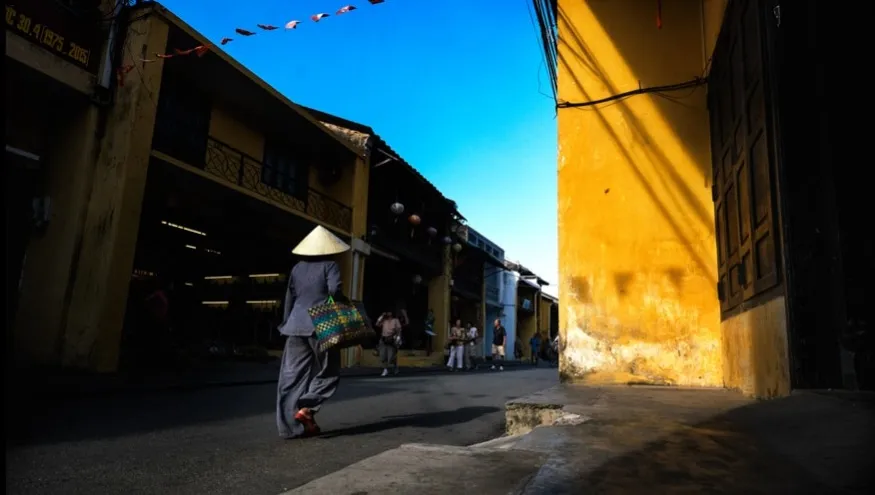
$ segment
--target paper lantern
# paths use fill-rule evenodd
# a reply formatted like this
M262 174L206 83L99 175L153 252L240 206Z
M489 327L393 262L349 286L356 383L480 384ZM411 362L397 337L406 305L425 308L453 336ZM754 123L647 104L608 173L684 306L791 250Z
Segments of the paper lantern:
M395 215L401 215L404 211L404 205L398 202L394 202L390 207L390 211Z
M462 249L462 245L458 243L457 243L453 245L452 248L456 253L459 253Z
M422 281L422 276L417 274L413 276L413 283L416 284L420 284Z
M436 228L432 227L428 227L427 230L428 235L431 237L432 237L436 236L438 232Z
M452 243L452 239L449 236L445 236L442 240L444 244L448 245Z
M417 226L421 223L421 219L418 215L414 214L411 214L408 219L411 224L415 226Z

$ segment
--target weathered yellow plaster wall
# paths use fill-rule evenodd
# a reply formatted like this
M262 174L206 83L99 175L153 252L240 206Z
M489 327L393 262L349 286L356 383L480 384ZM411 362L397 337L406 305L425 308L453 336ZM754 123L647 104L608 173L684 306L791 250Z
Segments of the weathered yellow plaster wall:
M790 391L790 371L787 334L786 310L784 297L779 297L759 306L729 318L722 322L724 362L723 370L725 387L736 389L747 395L759 398L774 398L788 395Z
M530 313L519 311L517 312L516 329L516 334L522 344L523 355L526 357L531 357L530 340L538 330L539 320L539 316L538 312L540 303L540 293L524 283L519 283L517 291L517 308L521 308L523 299L527 299L532 301L534 312Z
M614 383L640 382L708 386L723 385L719 309L716 291L716 255L710 183L709 125L704 88L659 95L640 95L592 107L559 110L559 211L560 327L563 339L559 371L564 380ZM560 0L558 12L559 46L559 101L576 102L596 100L636 89L684 82L704 73L703 10L699 2L687 0L662 1L663 29L656 28L656 3L627 0L598 1Z
M543 297L539 298L538 318L539 317L538 331L543 333L542 337L549 337L552 301Z
M52 200L51 217L48 225L41 234L33 236L29 242L16 321L15 342L15 356L21 363L45 365L60 364L61 336L66 307L65 300L71 278L71 262L77 254L78 241L83 221L82 214L90 192L90 183L93 176L99 109L95 106L87 106L68 119L61 115L56 116L58 130L43 164L48 168L46 193Z
M162 20L153 16L139 19L130 25L127 42L132 49L124 53L123 64L139 63L139 77L130 77L124 86L117 89L115 103L108 111L108 120L97 158L81 236L78 240L77 254L72 263L70 287L66 301L67 319L62 335L62 363L67 366L90 369L103 372L114 371L117 367L122 326L132 269L156 112L155 101L159 96L163 61L143 65L132 58L131 53L164 53L169 26Z
M702 10L703 55L705 60L709 59L714 50L722 25L722 23L728 0L701 0Z
M323 183L319 180L317 168L312 167L309 176L309 184L312 189L337 201L345 205L350 206L353 201L355 179L356 174L354 169L348 163L341 164L342 174L340 178L336 183L328 185Z
M263 156L265 144L265 138L262 132L247 125L235 118L228 112L219 106L214 106L211 113L209 132L210 136L250 156L259 162L263 161Z
M435 317L435 324L434 328L436 335L433 339L433 351L432 357L436 363L443 362L443 350L447 342L450 320L451 303L449 282L452 276L452 260L450 246L445 246L443 250L443 267L442 274L428 281L428 300L429 308L433 310Z

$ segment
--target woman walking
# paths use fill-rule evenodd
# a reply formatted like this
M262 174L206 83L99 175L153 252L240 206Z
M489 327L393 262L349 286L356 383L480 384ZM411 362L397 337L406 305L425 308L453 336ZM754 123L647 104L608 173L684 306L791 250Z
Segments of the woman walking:
M287 336L278 382L277 403L277 423L280 436L287 439L318 435L320 430L315 420L315 416L322 404L334 394L339 383L340 354L338 349L331 349L325 352L318 351L314 328L308 309L328 302L329 297L342 298L340 269L333 257L348 250L349 246L323 227L318 226L293 249L293 254L303 257L292 269L289 276L284 308L284 319L279 328L280 333Z
M464 342L466 338L466 332L462 325L461 320L457 319L455 324L450 330L449 340L450 350L449 361L448 359L447 366L450 371L459 370L463 369L464 363Z

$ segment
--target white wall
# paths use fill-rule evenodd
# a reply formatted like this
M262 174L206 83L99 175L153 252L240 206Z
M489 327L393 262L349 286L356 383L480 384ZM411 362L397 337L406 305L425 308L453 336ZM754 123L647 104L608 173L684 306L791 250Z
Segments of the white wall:
M514 343L516 335L516 316L517 310L516 306L517 300L517 286L520 276L517 272L509 271L503 271L502 275L503 283L501 293L501 298L504 316L501 319L504 326L507 332L507 343L505 351L507 359L512 359L514 354ZM491 333L488 342L491 348Z

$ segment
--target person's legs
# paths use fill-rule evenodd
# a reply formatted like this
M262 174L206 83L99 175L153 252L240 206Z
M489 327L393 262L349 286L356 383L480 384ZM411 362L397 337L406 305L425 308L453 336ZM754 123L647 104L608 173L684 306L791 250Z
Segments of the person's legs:
M389 345L387 344L381 339L378 345L380 361L383 367L383 376L387 376L391 360Z
M310 384L312 367L316 357L306 338L292 336L287 338L283 353L278 381L277 400L277 423L279 436L286 438L292 438L302 436L305 431L304 426L294 419L300 408L298 404L300 398L308 391Z
M336 349L331 349L323 353L317 351L317 340L314 335L305 340L311 349L312 355L316 358L311 361L311 374L312 378L306 392L298 401L298 408L308 408L314 414L320 409L321 405L335 393L339 383L339 375L341 360L340 350Z
M388 345L389 349L389 361L394 369L394 374L398 374L398 362L399 348L393 345Z
M460 370L464 369L464 345L456 345L454 350L456 357L456 368Z

